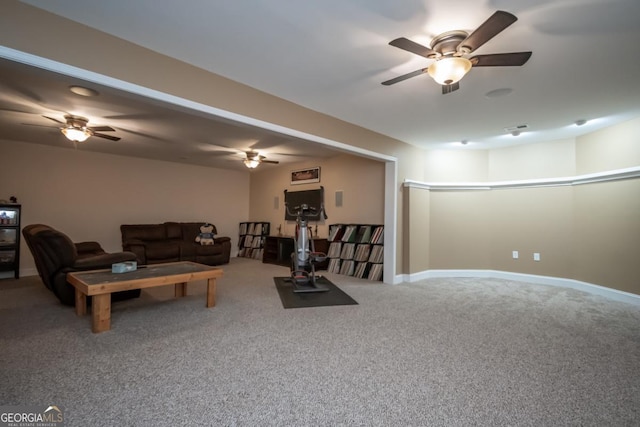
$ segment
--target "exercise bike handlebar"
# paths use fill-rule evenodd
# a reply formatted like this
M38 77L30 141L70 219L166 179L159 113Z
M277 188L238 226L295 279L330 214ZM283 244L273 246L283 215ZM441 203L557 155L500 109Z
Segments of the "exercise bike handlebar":
M316 217L320 216L320 212L316 208L312 206L308 206L307 204L303 204L296 206L293 208L295 212L292 212L289 208L288 203L285 203L286 210L288 215L301 217L300 216Z

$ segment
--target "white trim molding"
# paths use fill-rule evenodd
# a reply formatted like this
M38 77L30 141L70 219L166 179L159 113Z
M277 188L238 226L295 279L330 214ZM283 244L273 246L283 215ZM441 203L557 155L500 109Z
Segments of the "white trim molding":
M635 179L640 178L640 166L603 172L567 177L548 178L521 180L498 181L492 182L461 182L457 183L445 182L423 182L407 179L403 182L404 187L418 188L433 191L468 191L525 188L571 186L630 179Z
M423 280L435 278L455 278L464 277L489 278L502 279L528 283L569 288L604 297L609 299L640 306L640 295L614 289L598 285L571 279L511 272L494 270L427 270L421 272L400 276L402 282L415 283Z

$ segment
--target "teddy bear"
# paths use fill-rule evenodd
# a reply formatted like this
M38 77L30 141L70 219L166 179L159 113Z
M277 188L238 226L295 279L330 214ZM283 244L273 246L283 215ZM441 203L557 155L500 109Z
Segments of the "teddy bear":
M214 245L214 226L208 223L204 223L200 228L200 234L196 237L195 241L200 243L202 245Z

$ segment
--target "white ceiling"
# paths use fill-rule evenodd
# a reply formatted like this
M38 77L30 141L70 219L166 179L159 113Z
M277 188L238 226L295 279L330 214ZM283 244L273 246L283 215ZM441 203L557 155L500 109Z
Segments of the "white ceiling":
M194 0L183 2L163 0L23 0L28 3L312 109L424 148L453 147L453 143L468 140L467 148L487 148L572 137L640 115L640 57L634 48L640 44L640 0L326 0L318 1L256 0L226 1ZM521 67L476 67L461 81L461 90L442 96L440 87L425 74L388 87L380 82L428 66L432 61L388 45L389 41L402 36L428 46L432 37L447 30L474 30L496 10L505 10L516 15L519 20L477 50L474 54L533 51L530 61ZM100 117L108 124L155 136L164 117L132 117L123 120L121 116L141 114L144 108L125 108L116 101L109 116ZM516 138L510 135L504 128L526 124L529 128ZM511 89L509 95L490 98L485 94L498 89ZM585 126L571 125L578 119L590 120ZM163 128L164 139L170 139L174 131ZM237 150L243 145L224 144Z

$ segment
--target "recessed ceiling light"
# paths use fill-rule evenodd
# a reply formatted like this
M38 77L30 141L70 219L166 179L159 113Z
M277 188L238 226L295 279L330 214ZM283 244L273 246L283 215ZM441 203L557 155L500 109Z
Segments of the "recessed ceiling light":
M81 86L74 85L69 87L69 90L74 93L78 95L87 97L98 96L99 92L93 89Z
M486 93L485 97L490 99L493 98L503 97L508 95L512 93L514 89L508 88L500 88L498 89L492 90Z

